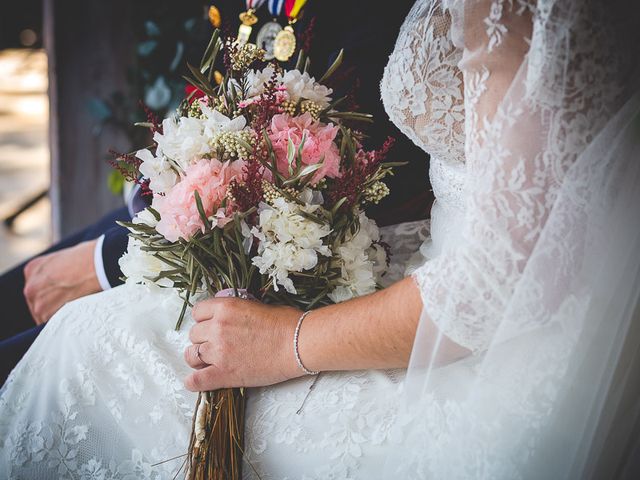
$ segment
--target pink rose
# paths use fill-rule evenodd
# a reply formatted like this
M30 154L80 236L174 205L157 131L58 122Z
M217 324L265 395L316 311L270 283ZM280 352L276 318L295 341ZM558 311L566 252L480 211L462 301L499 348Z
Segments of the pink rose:
M228 220L224 217L224 213L219 210L227 192L227 188L232 180L241 179L244 173L245 162L240 160L229 162L221 162L215 159L203 159L187 168L183 177L165 196L155 196L153 206L159 213L161 218L156 227L157 231L168 240L173 242L181 238L188 239L198 230L204 231L204 225L197 209L194 192L198 190L206 216L215 216L216 223L221 227Z
M314 165L322 162L323 166L315 172L312 180L314 184L326 177L334 178L339 176L340 164L340 158L339 151L334 141L339 128L331 124L324 124L318 121L314 121L310 113L306 112L300 116L292 117L286 114L277 114L272 119L269 137L273 145L276 156L278 171L285 176L289 176L287 156L288 140L291 139L297 151L304 135L305 141L302 151L302 161L304 165Z

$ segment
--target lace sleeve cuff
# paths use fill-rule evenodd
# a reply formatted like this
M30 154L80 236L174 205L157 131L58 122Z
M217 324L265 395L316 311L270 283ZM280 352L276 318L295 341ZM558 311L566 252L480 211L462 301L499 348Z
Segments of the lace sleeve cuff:
M469 350L474 354L478 353L486 349L496 325L495 318L484 312L478 311L486 309L492 305L488 295L483 295L468 288L472 280L468 275L457 275L455 269L443 270L456 259L439 257L428 262L411 275L420 290L423 303L423 309L442 334L457 344ZM488 299L486 303L482 305L482 299Z

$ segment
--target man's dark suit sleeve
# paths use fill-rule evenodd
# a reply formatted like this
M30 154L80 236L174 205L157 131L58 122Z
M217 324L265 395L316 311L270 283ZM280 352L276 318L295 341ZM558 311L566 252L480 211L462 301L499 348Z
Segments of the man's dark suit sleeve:
M123 283L121 279L122 275L119 265L119 259L125 252L127 248L128 238L128 231L126 228L116 225L105 232L102 238L102 242L99 242L96 248L100 247L100 252L96 251L96 271L103 289L115 287ZM102 266L102 272L98 271Z
M127 201L127 207L120 210L118 214L111 219L108 229L104 230L98 240L94 254L94 265L99 282L103 290L115 287L123 283L121 279L122 273L119 264L119 260L126 251L128 243L128 230L124 227L117 225L116 221L131 221L132 216L146 208L150 203L150 197L142 194L140 187L137 184L131 192Z

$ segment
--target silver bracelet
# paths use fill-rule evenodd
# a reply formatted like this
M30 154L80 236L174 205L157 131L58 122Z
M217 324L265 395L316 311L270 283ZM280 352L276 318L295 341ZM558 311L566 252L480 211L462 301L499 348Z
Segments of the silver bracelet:
M305 311L300 317L297 324L294 334L293 344L296 361L299 367L305 374L310 375L317 375L320 373L317 371L313 371L306 368L302 362L299 352L298 344L299 338L299 334L301 326L303 321L310 312L311 311Z

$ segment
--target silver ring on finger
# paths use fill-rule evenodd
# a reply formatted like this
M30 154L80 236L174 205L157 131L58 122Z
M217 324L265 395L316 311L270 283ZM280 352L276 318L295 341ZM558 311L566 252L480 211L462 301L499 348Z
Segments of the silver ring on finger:
M197 348L196 353L197 358L203 363L205 363L201 356L200 349L202 343L198 343L200 344L197 344Z

